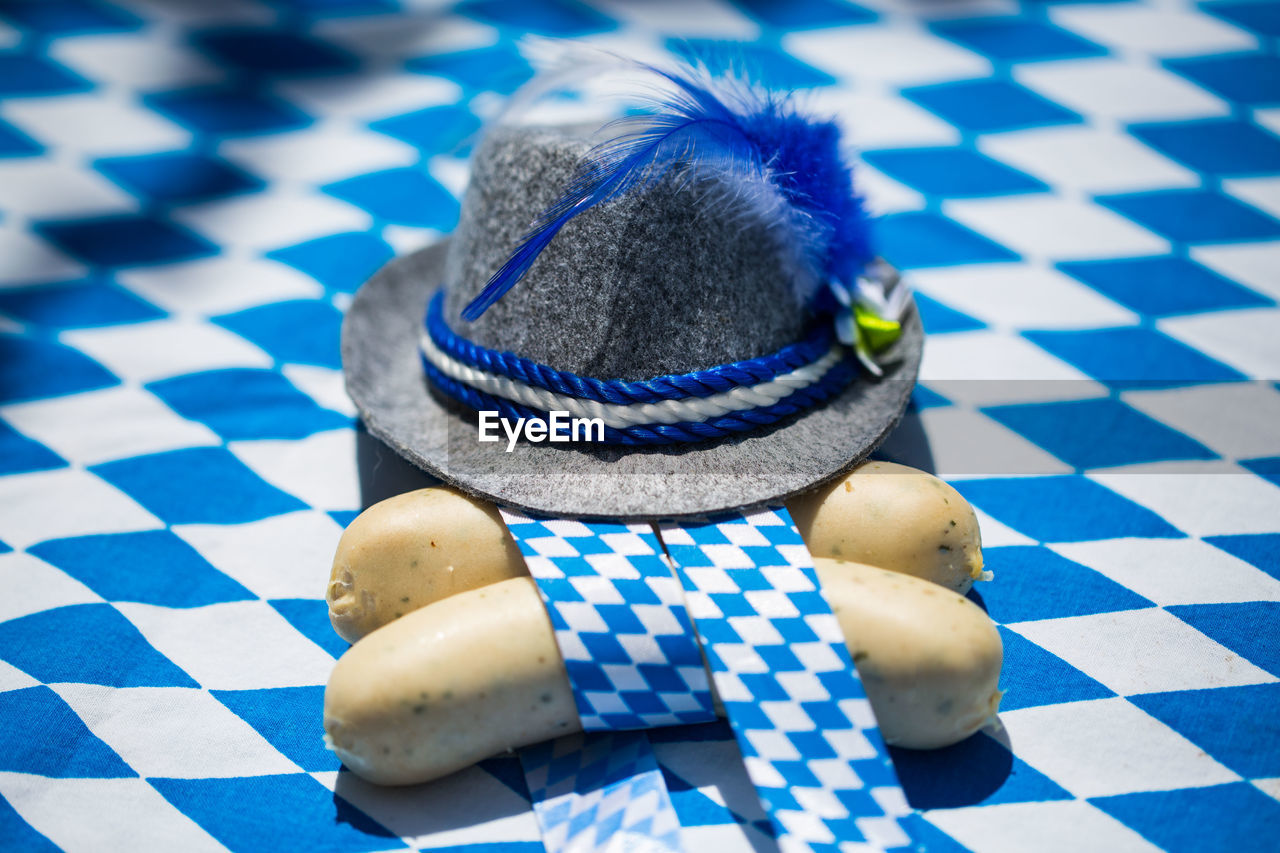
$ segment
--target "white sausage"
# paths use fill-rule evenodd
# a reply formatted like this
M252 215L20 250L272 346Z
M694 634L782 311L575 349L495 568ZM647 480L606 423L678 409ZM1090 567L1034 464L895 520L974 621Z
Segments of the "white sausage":
M576 708L547 613L531 578L517 578L462 593L416 610L363 638L338 660L325 693L324 727L331 746L347 767L370 782L391 785L411 784L435 779L506 750L581 730Z
M979 607L962 596L919 578L859 564L815 558L822 591L836 615L886 741L897 746L922 749L944 747L964 739L995 719L1001 695L998 686L1003 654L1002 641L993 623Z
M339 635L351 642L420 607L455 594L528 574L524 561L494 506L444 486L418 490L386 499L363 512L345 530L337 548L326 596L332 625Z
M984 578L980 531L973 509L955 489L934 475L890 462L870 462L812 493L794 498L786 504L813 556L857 562L924 578L960 593L967 592L975 580Z
M410 784L435 779L497 753L580 730L576 708L549 620L531 578L513 578L427 605L370 634L339 659L325 694L325 729L332 747L348 767L368 781L383 784ZM996 688L1002 652L998 633L982 611L964 598L917 579L859 565L819 559L818 570L824 593L840 620L886 740L902 746L926 748L958 742L993 718L1000 695Z

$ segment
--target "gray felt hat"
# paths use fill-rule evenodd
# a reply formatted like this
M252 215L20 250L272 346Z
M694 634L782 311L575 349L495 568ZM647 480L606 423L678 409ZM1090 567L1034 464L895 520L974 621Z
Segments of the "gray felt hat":
M883 357L884 377L858 376L827 400L769 425L709 441L653 446L531 443L479 442L476 410L443 394L425 377L419 348L427 302L442 288L442 316L452 330L472 343L579 376L638 381L761 357L802 339L816 319L793 285L794 268L775 231L755 224L716 199L714 187L670 178L591 209L567 224L514 289L475 322L462 321L460 313L510 255L531 220L556 200L593 144L588 132L556 127L496 127L477 148L458 226L450 238L387 264L357 294L343 324L342 351L347 387L369 431L422 469L468 492L522 509L581 518L644 518L693 516L778 502L850 470L881 443L902 417L918 372L923 336L914 308L903 318L903 334Z

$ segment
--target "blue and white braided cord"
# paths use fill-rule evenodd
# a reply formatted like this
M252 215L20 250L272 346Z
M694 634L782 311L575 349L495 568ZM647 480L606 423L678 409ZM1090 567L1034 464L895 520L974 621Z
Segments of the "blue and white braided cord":
M833 369L819 382L800 390L772 406L736 412L699 422L634 426L619 430L605 426L604 431L605 443L627 445L673 444L714 439L757 429L808 409L832 397L847 385L856 370L847 361ZM546 419L546 413L488 394L444 376L424 359L424 370L434 386L450 396L477 410L496 410L502 418L513 420L523 418Z
M484 372L508 376L527 384L572 396L612 403L626 404L709 396L741 386L748 386L768 381L815 361L828 351L835 337L833 328L818 323L806 338L765 355L690 373L666 375L643 381L591 378L555 369L509 352L488 349L455 333L444 319L444 291L438 291L429 302L424 328L436 346L452 358Z
M489 350L459 337L442 320L442 294L435 295L430 304L419 348L427 376L439 390L473 407L497 409L503 416L537 417L553 411L567 412L573 418L599 419L604 424L606 443L641 444L704 440L764 426L822 402L842 390L854 375L848 349L835 340L828 329L819 328L804 341L768 355L678 376L663 376L645 383L585 378L537 364L513 354Z

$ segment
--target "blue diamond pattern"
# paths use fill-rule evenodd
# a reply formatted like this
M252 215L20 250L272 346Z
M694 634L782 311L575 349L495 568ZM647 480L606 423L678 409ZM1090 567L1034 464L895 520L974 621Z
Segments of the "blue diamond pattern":
M661 624L692 625L666 562L660 557L660 543L647 528L608 522L577 525L570 529L503 509L503 519L530 567L549 614L584 731L592 732L646 728L678 722L703 722L712 718L710 689L705 677L691 667L702 658L691 636L653 628L654 622L640 619L633 607L662 614ZM596 560L611 559L607 574ZM636 689L640 680L647 682L648 690Z
M308 772L319 772L337 770L341 764L333 752L325 748L320 723L324 689L317 686L252 690L215 690L210 692L215 698L248 723L287 757Z
M4 121L0 121L0 158L10 157L29 156L40 154L43 150L42 146Z
M969 331L985 328L986 324L964 313L943 304L922 293L916 293L916 304L927 334L941 334L951 332Z
M300 438L325 430L341 428L350 425L347 417L321 407L275 371L262 369L226 369L176 377L149 384L147 388L184 417L204 423L225 440L281 439Z
M311 276L327 288L343 292L353 292L393 255L391 247L378 237L364 233L350 233L329 236L268 253L268 257L278 260Z
M63 66L42 58L14 52L0 52L0 97L52 95L84 91L92 87L90 83Z
M1261 459L1243 460L1239 462L1242 466L1275 485L1280 486L1280 457L1270 457Z
M263 828L275 825L272 816L282 812L291 815L298 826L288 842L313 853L358 853L403 848L394 835L367 816L338 798L315 779L305 773L220 779L150 779L150 783L169 801L234 853L260 850Z
M1250 563L1280 581L1280 533L1265 533L1263 534L1243 534L1209 537L1205 537L1205 541L1224 551Z
M1193 439L1157 408L1129 409L1129 389L1159 388L1161 399L1211 393L1202 383L1241 381L1257 362L1246 336L1210 356L1181 329L1261 325L1277 304L1266 260L1280 223L1267 189L1280 173L1279 1L1126 0L1106 6L1020 0L981 9L820 1L650 5L559 0L408 4L387 0L275 0L207 4L87 0L0 0L0 539L0 571L10 580L0 615L1 847L39 851L78 832L97 841L118 797L163 792L125 816L137 826L183 823L182 842L256 852L280 845L359 850L405 849L405 840L456 853L541 850L520 759L500 756L430 788L451 813L397 806L416 789L384 791L356 782L322 742L323 662L348 648L330 628L317 543L279 538L269 558L235 551L259 527L352 522L358 501L389 490L366 480L365 462L393 459L360 434L359 484L347 458L293 472L240 443L264 441L305 458L356 424L340 413L340 320L354 290L388 260L452 229L475 131L533 71L516 41L526 33L594 37L603 48L745 53L760 72L845 122L873 169L915 192L898 194L870 173L860 183L881 218L877 250L904 268L958 267L921 276L917 304L936 358L976 358L1015 334L1109 386L1108 399L968 399L959 384L915 388L909 426L946 471L964 450L938 434L952 417L989 418L1079 470L1152 461L1234 466L1256 499L1229 516L1207 506L1193 534L1260 570L1236 566L1230 603L1178 593L1162 611L1182 621L1188 643L1219 642L1242 660L1280 677L1274 580L1280 580L1280 525L1267 497L1280 483L1280 448L1250 438L1243 458L1212 459L1235 448L1209 419ZM1005 651L1002 711L1022 716L1010 742L982 733L941 752L892 751L913 813L900 824L931 853L966 849L942 830L958 807L974 836L1014 850L1041 850L1059 811L1101 809L1064 839L1079 849L1108 849L1128 830L1167 851L1264 849L1279 824L1271 781L1279 777L1274 684L1219 684L1230 672L1179 673L1190 688L1115 698L1100 650L1074 647L1051 654L1031 640L1058 620L1122 620L1161 612L1112 565L1113 548L1188 550L1180 518L1215 495L1189 475L1169 519L1082 476L987 477L956 481L977 507L1016 532L984 529L994 579L969 594L999 624ZM183 779L137 779L120 731L147 723L115 716L114 697L197 689L179 649L202 655L215 637L154 638L140 615L198 621L208 606L265 620L294 641L244 665L251 683L210 694L261 736L249 750L318 774L213 778L199 749L168 757ZM1079 800L1052 760L1023 760L1032 739L1062 751L1059 734L1033 721L1097 700L1170 729L1244 779L1210 786L1172 766L1180 789L1151 792L1143 757L1131 777L1090 779L1118 795ZM659 767L689 850L767 844L774 830L761 816L726 723L652 730ZM1058 251L1053 222L1015 219L1056 197L1086 213L1118 212L1169 245L1135 248L1134 229L1073 233L1069 253ZM1041 302L1040 276L998 293L1022 307L987 313L952 289L986 263L1013 282L1025 259L1063 273ZM214 566L252 565L257 558L266 602ZM1112 12L1152 13L1150 35L1098 25ZM1087 541L1090 559L1055 545L998 545L1019 533L1038 543ZM794 644L760 655L777 671L799 665ZM628 716L650 709L648 690L619 693ZM1113 138L1115 163L1071 140ZM215 773L238 772L242 744L229 743ZM351 495L344 510L309 506L312 494ZM150 510L170 525L211 525L199 536L158 528ZM856 810L873 802L861 789L836 798ZM471 801L512 819L477 823ZM591 638L599 653L619 653L617 636ZM318 588L293 591L298 572L314 571ZM818 749L812 735L796 730L784 743ZM210 547L219 525L247 525ZM638 676L651 688L672 685L646 669ZM1096 293L1138 315L1121 320ZM301 669L277 655L313 655ZM152 344L184 328L191 340ZM746 673L761 694L778 686ZM632 614L603 605L619 626ZM1181 648L1149 650L1160 661Z
M1007 747L981 731L953 746L940 750L911 750L890 748L909 803L916 809L965 807L980 802L987 804L1046 801L1071 799L1070 794L1050 779L1013 755Z
M979 133L1016 130L1034 127L1078 123L1081 119L1078 114L1040 96L1017 84L1002 80L972 80L908 88L902 91L903 96L934 112L947 121L963 130Z
M748 44L720 40L700 39L669 40L668 47L675 53L693 58L710 60L716 68L718 58L725 56L739 57L743 66L752 69L752 73L771 87L783 90L801 89L829 85L836 81L831 75L766 44Z
M668 768L662 767L662 774L677 818L682 827L714 826L734 822L735 817L731 810L713 800L684 779L678 776Z
M0 4L0 18L7 19L13 26L50 36L136 30L143 23L137 17L118 7L81 0L3 0Z
M217 158L197 152L174 152L166 153L101 159L94 164L97 169L122 186L144 198L164 203L181 203L194 202L258 190L265 186L261 180Z
M333 196L361 207L385 221L400 224L449 230L456 224L459 210L457 200L421 168L403 168L365 175L324 186L323 190Z
M196 45L224 64L252 73L284 75L302 75L351 71L356 65L354 58L328 44L290 32L255 29L227 29L199 33L193 38Z
M199 132L223 135L248 135L280 132L306 127L312 118L296 106L257 90L228 87L191 89L153 94L146 99L149 106L179 123Z
M1065 558L1041 546L1007 546L988 549L984 555L984 565L998 576L1001 582L983 586L983 600L991 617L1002 624L1077 616L1154 606L1152 602L1120 585L1093 570ZM1063 595L1050 597L1043 594L1045 589L1061 588L1066 591Z
M140 632L119 612L107 604L81 604L46 610L0 623L0 659L46 683L75 682L120 687L198 687L193 679L149 645ZM99 647L111 649L111 656L86 655L86 650Z
M1023 708L1105 698L1116 695L1111 690L1066 662L1008 628L999 627L1004 649L1004 667L1001 674L1000 687L1004 692L1001 701L1001 711L1008 712Z
M1201 4L1201 9L1260 34L1271 36L1280 36L1280 3L1263 0L1247 0L1247 2L1210 2Z
M1039 21L1033 21L1020 17L994 17L945 21L930 25L932 31L968 48L998 61L1016 62L1040 60L1054 60L1097 56L1107 53L1102 47L1058 27Z
M399 8L398 0L273 0L272 4L287 10L318 18L334 17L341 18L351 15L374 14L393 12Z
M902 269L1017 260L1019 256L1015 252L939 214L922 211L887 215L875 221L874 228L877 244L885 258Z
M456 7L461 13L501 27L510 27L522 32L531 32L554 37L577 37L610 30L617 26L613 20L588 6L572 0L466 0Z
M769 0L733 0L736 6L763 24L787 30L820 28L867 23L876 20L878 16L870 10L852 3L837 2L833 0L798 0L786 3L776 3Z
M336 658L340 657L351 645L337 635L330 622L328 606L324 600L314 599L276 599L269 602L273 608L297 630Z
M147 321L164 317L166 313L128 290L100 277L87 280L0 290L0 312L23 322L58 329L96 327Z
M1098 202L1173 240L1194 243L1209 243L1280 238L1280 222L1218 192L1207 190L1168 190L1131 194L1098 197Z
M9 335L0 335L0 403L14 402L52 397L99 389L119 384L119 380L99 364L73 348L52 341Z
M1280 170L1280 137L1260 129L1254 124L1237 119L1213 119L1200 121L1133 125L1128 131L1156 149L1196 170L1225 177L1273 173Z
M411 60L406 64L409 70L446 77L471 90L491 91L508 95L532 76L533 71L517 51L507 44L477 49L425 56Z
M456 106L446 105L422 110L377 121L370 123L370 128L409 143L429 154L451 152L480 129L480 122L471 112Z
M937 392L930 389L924 385L920 384L913 389L910 406L917 410L934 407L950 405L950 401Z
M37 223L35 227L38 232L72 256L96 266L119 267L175 262L208 256L217 253L217 247L199 235L165 220L147 215L122 215L101 218Z
M3 421L0 421L0 475L52 469L66 466L67 462L44 445L23 435Z
M1259 849L1258 841L1268 836L1280 822L1280 803L1246 782L1211 787L1128 794L1094 799L1089 801L1171 853L1205 853L1209 851L1232 851ZM1203 816L1207 813L1228 817L1225 821L1215 820L1213 838L1206 838Z
M218 524L241 523L306 508L304 503L267 483L224 448L209 447L177 450L103 463L92 468L95 473L122 490L169 524L198 523ZM190 483L204 484L201 489L192 489Z
M25 772L60 778L119 778L137 776L109 746L93 735L71 708L48 687L44 685L0 693L0 713L9 721L22 720L23 726L7 725L0 728L0 770Z
M359 514L359 510L338 510L336 511L329 511L328 513L341 528L345 529ZM357 423L357 430L361 425Z
M950 197L981 197L1047 190L1047 186L1041 181L965 147L932 147L867 151L862 158L888 175L926 194Z
M1258 626L1272 625L1280 615L1280 602L1270 601L1236 603L1181 605L1166 607L1168 611L1247 660L1275 675L1280 677L1280 647L1273 632L1258 630Z
M4 837L13 848L34 853L60 853L60 849L29 825L4 798L0 796L0 836Z
M341 315L330 303L317 300L302 300L294 302L275 303L215 318L214 322L250 340L281 362L311 364L335 368L339 368L338 335L341 323Z
M902 819L902 824L916 843L932 853L971 853L970 849L960 844L929 822L917 811Z
M1204 750L1221 763L1247 778L1263 778L1280 776L1280 757L1272 752L1258 749L1257 744L1266 741L1274 732L1274 711L1280 704L1280 683L1217 688L1199 691L1193 697L1185 692L1155 693L1131 697L1130 701Z
M1066 262L1058 264L1058 269L1089 285L1106 296L1144 315L1155 317L1268 305L1274 304L1271 300L1184 258L1171 256L1111 260Z
M1249 53L1165 61L1166 67L1182 75L1232 101L1251 106L1267 106L1280 103L1280 58L1262 53Z
M1236 370L1154 330L1137 326L1081 331L1042 331L1024 333L1028 339L1058 357L1074 365L1087 374L1117 389L1164 387L1202 383L1240 380L1246 378Z
M168 607L196 607L228 601L253 599L253 595L241 585L212 566L195 549L168 530L150 530L127 533L101 534L46 541L27 548L29 553L56 566L109 601L129 601Z
M1202 444L1117 400L1102 399L991 407L983 409L984 413L1079 469L1097 468L1169 460L1213 459L1218 457Z
M1005 479L985 479L960 481L954 485L966 498L999 520L1041 542L1077 541L1116 538L1128 536L1153 537L1179 537L1183 535L1153 512L1080 475Z

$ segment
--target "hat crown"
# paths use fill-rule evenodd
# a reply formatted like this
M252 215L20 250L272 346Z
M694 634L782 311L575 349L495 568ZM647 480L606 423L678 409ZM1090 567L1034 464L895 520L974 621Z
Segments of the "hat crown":
M569 222L540 256L523 280L473 324L460 319L461 311L502 265L532 222L571 183L576 166L593 145L591 135L582 128L500 126L489 131L473 157L472 174L445 265L445 320L460 334L489 349L509 351L559 370L604 379L642 380L760 356L802 339L813 320L795 285L796 271L777 233L749 216L717 187L714 176L689 180L675 172L652 186L591 209Z

